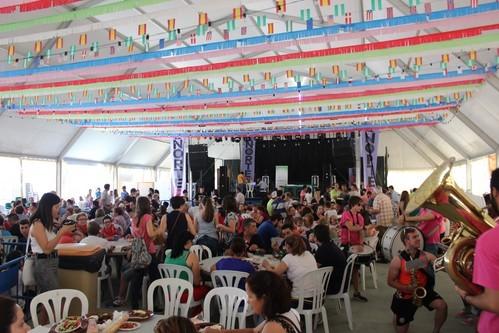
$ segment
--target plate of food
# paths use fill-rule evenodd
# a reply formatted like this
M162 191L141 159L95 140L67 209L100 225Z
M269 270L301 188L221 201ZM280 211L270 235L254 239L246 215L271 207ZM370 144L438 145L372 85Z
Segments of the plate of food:
M218 324L208 323L206 323L206 325L199 328L198 331L201 333L205 332L207 328L216 329L214 330L219 330L223 329L222 325Z
M140 323L131 321L126 321L121 324L119 329L122 331L132 331L138 329L141 325Z
M149 310L132 310L128 312L129 318L129 320L132 321L143 321L149 319L153 316L153 312Z
M80 328L81 326L81 322L80 317L76 317L72 316L65 319L60 322L55 328L55 332L60 333L66 333L73 332Z
M112 320L113 318L113 314L109 313L102 313L98 314L90 314L86 316L90 319L91 318L92 318L96 320L97 324L102 324L109 320Z

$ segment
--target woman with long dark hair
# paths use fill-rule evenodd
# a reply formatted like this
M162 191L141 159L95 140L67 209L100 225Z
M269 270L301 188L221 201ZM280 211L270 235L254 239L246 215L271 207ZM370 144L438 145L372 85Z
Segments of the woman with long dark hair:
M22 308L13 300L0 295L0 332L5 333L28 333L31 329L28 324L24 321L24 314Z
M201 200L199 207L199 212L195 218L197 233L197 237L196 244L204 245L209 247L213 255L218 255L219 250L218 241L218 235L216 227L216 223L217 219L215 209L211 198L206 196Z
M182 232L188 230L194 237L196 234L196 229L195 224L193 220L187 212L188 208L185 201L184 197L180 196L175 196L170 199L170 203L173 209L174 210L162 217L161 222L166 224L168 233L166 241L166 249L171 249L173 245L174 239Z
M399 203L398 208L399 212L399 216L402 215L404 215L405 211L406 208L410 199L410 197L408 191L403 191L401 194Z
M246 291L248 295L248 302L252 309L254 314L261 315L265 319L257 328L252 328L229 330L206 328L205 333L252 333L256 332L267 333L301 333L300 322L300 317L296 310L291 308L291 301L290 288L283 278L273 272L265 271L259 271L249 276L246 282Z
M160 277L157 267L158 263L156 257L157 248L153 240L164 235L166 228L166 221L161 221L160 225L156 228L153 223L150 200L146 197L142 196L137 199L136 214L132 221L131 230L132 236L136 238L142 238L144 241L148 251L152 258L151 262L148 269L149 273L149 277L151 282ZM131 286L132 294L132 306L134 309L138 308L138 302L141 290L142 279L145 273L145 269L139 269L133 277Z
M223 224L217 224L216 226L217 230L221 233L220 238L225 248L229 247L231 242L238 230L237 229L239 218L237 211L237 203L235 199L232 195L226 195L223 199L222 204L225 215L225 218Z
M163 319L157 322L154 328L154 333L198 333L194 325L190 319L178 316L172 316L167 319Z
M37 209L30 219L30 228L29 239L31 248L34 258L34 276L40 293L56 289L58 288L58 254L55 248L61 238L64 234L71 233L76 230L75 224L69 225L62 225L56 234L53 229L54 227L54 221L58 219L61 199L55 194L50 192L44 194L39 201Z
M165 257L165 264L172 264L187 267L192 271L193 281L188 281L193 283L193 297L194 301L199 301L209 292L209 288L201 284L201 275L200 258L194 253L189 251L193 243L194 236L189 231L185 230L178 233L173 242L173 246L170 253ZM180 279L188 280L188 275L184 272L179 275Z

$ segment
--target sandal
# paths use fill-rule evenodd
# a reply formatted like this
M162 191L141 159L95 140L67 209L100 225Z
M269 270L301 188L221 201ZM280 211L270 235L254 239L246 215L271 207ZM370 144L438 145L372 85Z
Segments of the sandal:
M117 297L113 302L113 306L119 307L122 306L126 305L126 300L123 299L119 297Z
M354 299L357 300L364 302L368 302L368 299L360 294L360 292L356 293L354 293L353 296Z

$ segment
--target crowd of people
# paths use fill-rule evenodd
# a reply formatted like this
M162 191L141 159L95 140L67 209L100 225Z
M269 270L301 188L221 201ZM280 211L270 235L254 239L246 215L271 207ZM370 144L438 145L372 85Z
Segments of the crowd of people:
M58 254L55 249L57 244L82 242L97 245L110 250L109 240L142 238L151 258L147 266L138 268L130 264L131 253L125 255L121 271L118 297L112 302L117 306L124 306L127 287L131 282L131 308L138 308L143 278L146 274L151 282L159 278L158 263L166 263L184 266L191 270L194 288L194 300L201 300L209 290L203 282L199 257L188 249L194 244L206 245L215 256L224 254L228 256L215 264L210 270L237 270L251 274L245 285L251 300L259 301L265 291L258 281L271 289L280 283L288 283L290 303L296 295L296 282L307 273L326 266L335 267L326 293L333 294L339 293L347 259L353 248L364 246L366 239L379 237L377 253L367 260L386 260L380 248L384 233L394 225L417 226L424 236L425 244L423 251L418 250L419 237L414 228L407 228L400 238L406 249L389 263L388 285L396 289L391 307L395 317L394 322L397 332L406 332L417 308L414 304L413 293L418 286L426 288L426 294L421 301L427 308L436 310L435 332L439 332L446 318L447 310L445 301L433 290L434 276L431 271L432 263L441 252L440 239L452 226L446 225L444 217L438 212L423 208L409 214L404 211L411 197L407 191L398 194L392 186L358 189L355 185L335 184L322 193L305 185L297 196L279 189L265 193L260 203L247 204L242 185L235 193L220 198L216 195L207 195L202 187L191 202L186 195L173 197L167 202L161 200L159 192L151 188L146 196L140 196L135 188L128 193L125 186L120 194L105 183L103 191L96 189L94 198L91 191L77 204L73 199L61 200L56 193L45 193L38 203L25 208L22 201L13 203L13 208L6 217L0 216L0 229L2 236L17 235L20 243L9 255L13 257L23 255L27 245L35 260L34 272L39 292L57 289ZM493 313L497 308L485 304L493 298L497 303L497 285L491 280L477 278L477 282L485 286L485 296L471 296L460 291L467 310L470 304ZM286 301L282 308L269 310L269 306L260 306L262 314L283 329L295 320ZM276 266L265 260L262 265L266 272L255 273L255 268L243 259L247 253L260 254L271 254L281 259ZM354 266L352 280L354 301L368 302L368 297L360 293L358 266ZM492 195L499 198L499 193L498 174L493 173ZM488 273L491 268L481 266L480 270ZM407 269L416 261L414 272ZM252 308L258 312L258 304ZM239 287L245 289L242 282Z

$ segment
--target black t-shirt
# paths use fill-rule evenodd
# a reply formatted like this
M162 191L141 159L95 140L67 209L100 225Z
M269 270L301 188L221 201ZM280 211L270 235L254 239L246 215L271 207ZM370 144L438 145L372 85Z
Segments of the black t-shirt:
M338 293L340 289L344 271L346 266L346 259L344 254L333 242L325 243L318 247L315 256L316 262L322 266L320 267L326 267L330 266L334 267L331 278L328 285L327 294L334 294Z
M264 249L263 243L259 235L257 234L256 234L252 236L249 242L247 242L245 241L246 246L246 250L249 252L255 252L248 249L254 244L260 249ZM243 238L243 234L239 235Z
M95 219L95 214L97 209L99 208L95 207L94 207L89 211L88 216L89 220L91 220Z
M184 213L177 210L175 210L167 214L167 233L168 231L166 242L166 249L171 249L173 245L173 241L175 237L179 235L183 231L187 231L187 220Z
M12 236L17 236L19 240L23 236L20 230L20 225L21 224L17 223L11 226L10 230L9 230Z

